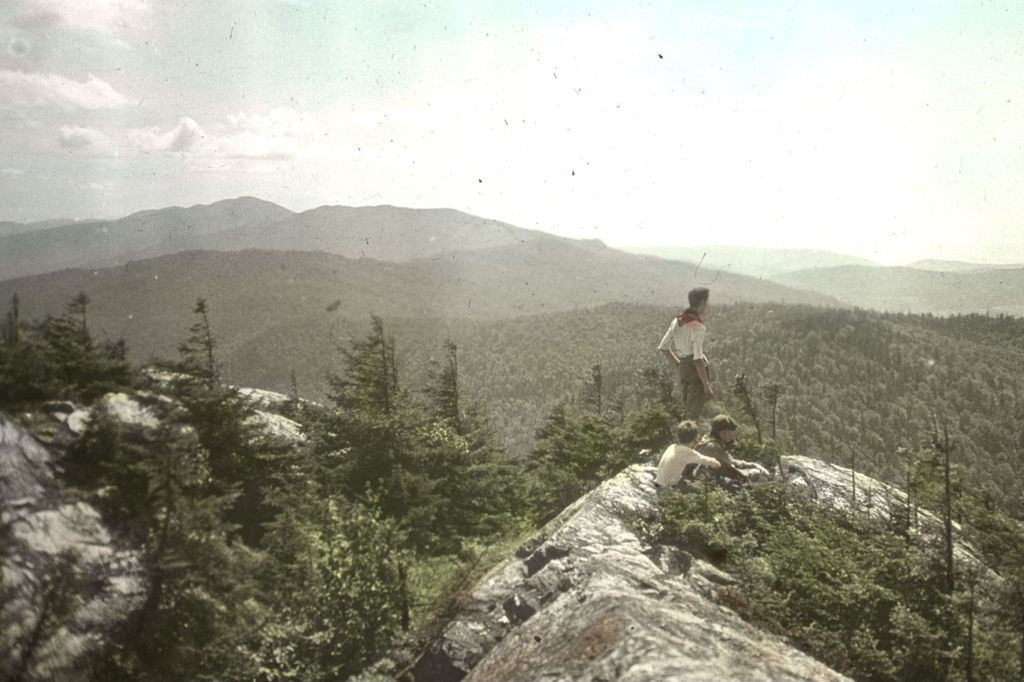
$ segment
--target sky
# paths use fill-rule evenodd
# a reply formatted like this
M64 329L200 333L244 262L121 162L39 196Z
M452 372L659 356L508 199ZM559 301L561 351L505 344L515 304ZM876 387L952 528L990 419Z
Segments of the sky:
M613 246L712 244L824 249L897 265L923 258L1024 263L1024 6L1019 1L723 0L532 2L370 0L0 0L0 220L111 218L170 205L190 206L248 194L300 211L327 204L447 207L569 237L598 238Z

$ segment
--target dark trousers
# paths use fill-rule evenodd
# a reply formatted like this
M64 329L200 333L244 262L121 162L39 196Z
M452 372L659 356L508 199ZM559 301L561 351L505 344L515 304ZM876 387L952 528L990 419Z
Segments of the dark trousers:
M679 371L682 394L682 400L684 409L683 418L697 421L701 418L705 405L708 401L704 388L699 376L693 356L682 357L679 367ZM710 366L705 359L697 362L703 362L710 379Z

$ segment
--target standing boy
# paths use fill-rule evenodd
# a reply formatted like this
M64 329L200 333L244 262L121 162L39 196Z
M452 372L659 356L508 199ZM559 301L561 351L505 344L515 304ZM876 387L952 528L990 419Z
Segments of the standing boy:
M672 321L658 348L667 355L678 370L682 391L684 418L700 422L705 404L714 397L713 385L710 379L710 364L704 353L703 346L706 330L703 319L708 309L709 289L700 287L692 290L688 293L689 307Z

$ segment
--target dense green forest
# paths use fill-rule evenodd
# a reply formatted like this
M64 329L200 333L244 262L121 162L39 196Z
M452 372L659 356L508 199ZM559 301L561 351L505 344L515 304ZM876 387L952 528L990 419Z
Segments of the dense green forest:
M905 514L881 518L823 507L798 489L777 482L728 493L710 484L689 493L659 497L660 514L647 529L653 541L677 546L720 565L737 578L737 583L720 589L719 599L749 620L786 637L798 647L854 679L887 682L911 680L1014 680L1024 673L1024 555L1024 526L978 505L968 513L976 523L966 533L975 542L991 541L983 557L1000 575L971 560L946 564L941 544L910 532ZM941 500L931 496L927 501L941 506Z
M712 307L706 350L714 362L720 397L708 410L742 412L732 384L736 375L745 374L759 404L768 385L777 384L776 440L789 451L848 465L890 481L903 480L907 463L896 450L917 448L938 422L948 422L958 447L954 457L976 481L1017 511L1024 509L1024 386L1024 319L976 315L945 318L799 306L733 305ZM616 304L575 312L522 317L495 322L394 318L384 320L395 335L400 365L412 385L423 382L432 357L437 358L446 338L458 344L465 397L488 412L496 432L512 456L523 457L533 450L536 432L546 414L558 404L584 401L595 365L601 367L603 407L614 414L637 404L636 386L646 382L667 383L675 391L671 370L655 348L675 311L657 307ZM329 327L280 327L234 351L230 375L251 378L256 384L287 391L289 371L295 370L301 395L317 399L324 394L323 376L331 370L335 355L330 349L366 321L349 321ZM754 430L748 419L743 430L753 438Z
M428 625L453 590L500 556L485 557L487 547L516 539L632 460L625 454L665 443L671 418L666 406L653 401L622 421L559 409L552 413L529 465L507 457L482 413L462 396L458 346L445 342L419 385L408 385L400 372L395 342L380 318L373 317L365 333L339 349L324 405L293 398L284 411L305 427L306 443L284 444L267 439L251 419L255 408L223 381L209 307L201 298L193 308L195 322L179 347L179 358L159 363L162 373L144 372L126 362L125 344L94 341L88 327L89 297L80 294L61 315L30 323L20 319L16 299L6 316L0 348L0 411L32 428L34 408L45 401L62 400L87 405L110 391L125 392L156 418L157 426L123 423L98 409L83 434L63 447L60 469L71 495L95 505L120 538L139 550L149 585L141 608L88 664L96 680L157 680L164 679L335 680L356 673L385 652L397 636ZM39 600L72 604L76 590L97 577L77 574L74 563L60 567L60 580L43 580ZM51 617L10 649L19 653L1 672L13 680L62 621Z
M486 323L370 318L335 340L333 353L314 356L325 377L318 404L303 400L314 381L296 373L286 414L304 426L308 441L288 447L267 441L249 419L254 408L225 383L214 311L199 299L177 357L161 363L175 378L158 380L127 363L125 344L93 340L89 327L89 298L77 296L62 315L31 322L20 319L16 300L6 316L0 348L0 412L27 414L37 402L57 398L87 404L107 391L126 391L160 418L158 429L141 428L98 416L64 454L65 482L141 552L150 582L140 611L92 665L95 680L200 678L329 680L357 673L402 637L430 625L474 575L498 557L484 548L513 543L603 480L669 442L679 400L671 375L654 349L673 311L628 305ZM1013 318L938 319L799 307L733 306L716 308L707 324L722 408L742 417L746 450L753 458L780 450L821 457L912 487L919 505L950 512L1006 581L988 589L978 642L978 670L1017 672L1021 638L1021 485L1021 349L1016 342L1024 322ZM965 596L935 582L927 548L897 557L903 567L920 566L921 584L886 583L869 570L857 583L884 605L873 623L820 623L810 604L781 613L772 606L793 590L814 590L829 570L792 572L798 552L775 556L759 551L875 536L883 545L862 548L865 556L890 552L889 537L857 522L796 509L834 536L797 536L813 530L777 515L800 502L707 496L662 533L692 536L685 524L701 518L731 564L745 582L736 605L860 679L900 679L916 646L926 643L950 679L972 679L964 652ZM951 434L951 494L942 495L936 456L940 428ZM750 529L728 521L753 514L772 517L751 547ZM871 643L896 622L907 626L903 641ZM282 345L280 361L295 361L300 344ZM856 647L838 647L853 631ZM850 594L826 596L850 604Z

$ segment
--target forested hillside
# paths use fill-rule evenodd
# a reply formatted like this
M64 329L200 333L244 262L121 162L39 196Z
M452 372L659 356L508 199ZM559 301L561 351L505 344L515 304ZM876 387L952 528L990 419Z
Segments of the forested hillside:
M234 347L282 324L300 335L321 334L326 342L332 334L359 333L369 314L429 318L505 319L541 312L587 308L618 300L676 306L693 274L693 266L618 252L595 243L548 238L470 252L451 252L402 263L310 252L248 251L229 253L194 251L130 263L118 268L70 270L0 282L0 302L7 303L17 293L26 319L60 314L66 301L83 291L91 298L90 325L98 337L124 338L134 359L143 361L154 355L169 355L175 351L174 341L189 325L189 302L201 297L208 300L224 341L224 358L230 369ZM818 294L799 291L743 276L723 274L715 283L716 302L781 301L827 305L836 301ZM248 382L248 377L228 372L233 381Z
M853 452L860 452L858 467L892 480L907 464L894 454L899 447L914 447L937 421L948 420L959 442L957 457L980 480L1000 483L1001 495L1020 500L1022 464L1017 452L1024 444L1024 321L1010 317L962 316L947 318L766 304L714 306L709 324L708 350L713 358L722 399L718 408L739 409L731 388L734 375L745 372L755 391L771 382L779 385L777 440L798 452L848 464ZM236 383L290 392L295 386L302 396L322 401L328 392L325 378L342 361L336 348L363 334L371 312L380 312L396 341L399 373L411 385L422 383L431 359L441 357L446 339L457 343L467 395L490 414L510 452L521 456L532 448L534 433L546 411L561 401L581 401L599 365L603 410L630 407L637 382L657 384L663 392L674 386L669 368L655 347L676 308L621 304L541 315L523 315L502 320L443 319L439 307L415 316L410 307L430 304L428 295L412 301L393 296L379 299L354 284L364 279L357 263L337 271L330 256L315 256L323 262L306 272L306 308L289 309L287 296L273 285L265 295L254 286L239 288L228 306L211 303L210 315L218 329L226 378ZM147 338L160 337L157 355L170 356L191 312L184 302L177 311L160 281L175 274L171 267L157 269L158 261L132 272L139 316L159 310L170 311L151 322ZM283 289L314 256L294 253L289 268L255 268ZM201 256L193 283L215 285L218 269ZM89 308L90 325L100 329L110 302L94 295ZM347 295L349 316L323 306L336 290ZM497 318L510 308L497 295L479 304ZM256 252L239 257L285 263L276 255ZM353 287L332 288L347 279ZM102 287L100 296L112 293L111 286Z
M857 467L893 480L908 464L896 452L898 447L915 448L934 428L933 419L948 422L960 446L955 456L974 476L997 486L1006 496L1021 501L1024 439L1024 321L1018 318L978 316L943 318L792 306L738 305L714 307L709 323L708 351L713 360L723 401L711 409L741 409L731 385L736 374L745 373L763 410L762 427L767 436L772 431L766 402L758 391L772 382L780 386L776 429L779 442L796 452L847 464L857 452ZM467 395L490 411L513 452L528 452L541 415L560 400L582 402L591 390L593 367L600 365L604 409L614 410L632 400L631 391L646 370L649 380L666 388L674 385L667 364L655 348L674 309L621 304L580 311L489 322L393 318L386 320L396 337L401 370L412 383L422 376L431 356L437 356L446 337L458 343ZM319 378L337 361L323 329L308 333L281 326L235 351L232 370L264 386L285 388L291 366L297 374L300 392L315 397L323 394Z
M617 472L670 442L679 396L654 347L674 310L626 304L500 321L439 321L371 317L319 359L326 368L323 405L303 402L303 381L296 377L281 404L303 438L274 443L258 430L243 394L222 384L215 313L202 298L189 308L193 323L163 373L136 371L122 343L94 340L89 327L91 300L80 294L59 315L28 323L12 305L0 330L0 411L20 429L38 429L53 409L89 412L80 434L52 444L66 496L94 507L143 562L147 581L141 605L125 623L80 656L83 678L137 680L193 678L334 680L361 671L404 635L422 643L441 630L467 587L533 530ZM653 530L661 540L726 564L740 576L734 589L718 590L715 599L860 680L900 680L916 669L970 681L976 669L1014 675L1024 613L1021 543L1021 346L1021 320L1013 318L925 318L804 307L717 305L708 323L723 408L741 417L744 455L768 462L783 452L816 455L904 485L914 505L886 505L880 523L818 512L784 484L733 497L721 493L694 495ZM47 648L97 578L55 549L39 575L9 594L41 606L33 627L11 628L0 644L15 655L0 673L45 669ZM941 511L948 520L946 547L952 547L953 520L998 574L980 581L977 566L944 560L933 539L912 540L916 507ZM143 419L132 424L105 410L113 393ZM286 364L308 356L310 348L280 346L277 353ZM40 560L22 537L15 561ZM824 580L838 571L851 575L850 582Z

